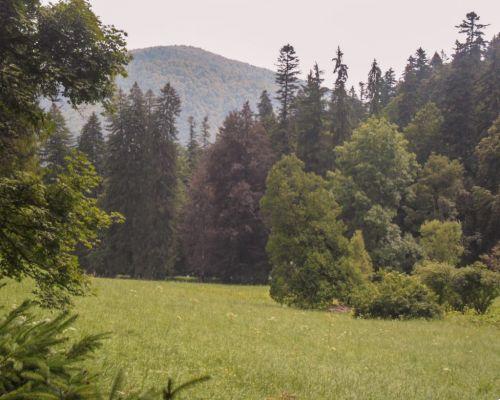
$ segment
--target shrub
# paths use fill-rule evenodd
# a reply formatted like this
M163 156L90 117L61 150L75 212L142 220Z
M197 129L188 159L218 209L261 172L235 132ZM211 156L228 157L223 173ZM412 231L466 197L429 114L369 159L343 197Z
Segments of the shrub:
M400 318L404 319L417 318L434 318L441 317L442 313L442 309L437 303L436 295L416 278L397 272L387 272L379 274L376 278L379 282L371 283L356 291L356 293L353 297L353 301L355 308L355 315L363 317L388 318Z
M422 224L420 231L421 237L420 244L423 250L425 258L429 260L457 265L464 251L462 243L462 234L461 223L454 221L446 221L442 222L437 220L433 220Z
M457 269L449 264L431 261L423 261L422 263L418 264L415 270L415 275L428 287L436 294L438 303L442 305L447 305L453 308L459 301L459 295L454 291L453 282Z
M61 313L52 319L37 320L32 310L34 306L32 302L27 301L0 319L0 399L23 400L131 400L176 399L177 393L209 377L203 377L174 387L172 379L168 379L166 387L161 392L150 390L144 393L126 395L118 394L124 384L123 373L118 374L108 395L104 396L97 384L97 374L83 367L83 363L90 359L93 352L99 348L105 335L101 334L86 336L69 346L65 345L69 339L65 333L75 321L77 315L71 315L66 312Z
M274 165L267 178L266 193L261 201L261 209L270 233L266 248L272 267L270 283L270 296L278 302L305 308L325 308L335 299L346 301L353 288L364 280L361 270L350 262L351 251L348 239L344 236L345 226L339 217L340 209L333 196L327 189L325 180L316 174L304 172L304 163L293 155L284 157Z
M467 267L457 269L453 281L453 289L460 298L460 302L457 304L457 308L462 311L467 308L473 309L480 314L484 314L492 303L495 298L500 295L500 273L489 270L484 264L477 262L472 265Z

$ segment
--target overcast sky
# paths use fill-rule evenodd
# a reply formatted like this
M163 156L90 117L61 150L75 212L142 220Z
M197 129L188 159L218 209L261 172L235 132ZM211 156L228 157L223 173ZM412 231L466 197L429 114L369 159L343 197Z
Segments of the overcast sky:
M449 54L458 35L455 26L462 20L466 13L473 10L481 16L481 22L491 24L486 31L488 39L500 30L500 0L252 0L90 0L95 12L100 15L104 23L111 24L128 32L129 49L161 45L183 44L199 47L230 58L273 69L280 47L288 42L294 46L301 62L301 71L306 74L316 60L325 72L326 82L331 82L332 59L336 47L340 45L345 54L345 61L349 66L350 82L356 84L361 80L365 80L372 60L376 57L384 71L391 66L400 74L410 53L421 45L431 56L434 51L443 49Z

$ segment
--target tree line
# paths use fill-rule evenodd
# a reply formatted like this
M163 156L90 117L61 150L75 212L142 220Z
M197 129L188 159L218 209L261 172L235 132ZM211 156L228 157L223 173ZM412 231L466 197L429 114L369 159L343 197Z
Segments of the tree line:
M299 58L290 43L280 48L276 74L277 93L262 92L255 113L248 103L227 116L212 145L207 117L198 125L191 116L188 121L190 136L185 148L176 141L176 122L181 105L174 88L167 84L157 96L150 91L144 94L136 83L128 94L117 93L110 104L108 118L110 134L106 141L96 116L92 115L80 134L78 146L105 178L95 195L107 212L120 212L125 222L113 225L102 237L102 245L90 252L81 251L80 258L87 271L103 276L126 276L158 280L178 274L231 283L271 283L271 293L289 293L273 296L282 302L295 296L289 286L303 285L303 295L312 299L297 301L312 307L340 296L335 287L342 286L346 297L363 277L390 270L410 275L428 260L464 267L482 259L491 270L498 270L500 195L498 191L498 92L499 84L498 61L500 41L497 35L487 42L478 16L471 11L457 28L464 39L457 40L450 60L443 52L430 56L420 47L409 57L402 78L397 82L393 68L382 71L376 59L372 63L365 82L360 82L358 90L347 87L348 70L342 49L338 48L332 60L334 87L324 87L324 73L316 63L303 83L299 79ZM445 235L437 245L453 247L452 236L462 248L453 259L429 257L422 232L432 225L434 234L457 223L459 235ZM44 146L42 161L49 164L65 158L56 154L68 147L65 140L55 143L56 134ZM58 131L65 131L64 124L55 106L51 111ZM318 301L318 291L328 291Z

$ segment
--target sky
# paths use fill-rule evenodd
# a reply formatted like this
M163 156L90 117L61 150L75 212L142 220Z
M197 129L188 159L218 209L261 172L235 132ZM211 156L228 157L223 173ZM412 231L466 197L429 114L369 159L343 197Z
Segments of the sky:
M274 70L279 48L288 42L293 45L300 59L301 72L305 75L316 61L325 73L326 83L332 83L333 56L339 44L349 67L350 83L355 84L366 79L372 60L377 59L383 71L391 67L400 75L409 55L421 45L431 56L435 50L444 50L447 54L451 53L455 40L459 37L455 25L459 24L467 12L474 11L481 16L481 22L491 24L486 30L487 39L500 31L500 0L278 0L90 0L95 13L107 24L112 24L128 33L128 47L132 49L162 45L192 45L237 60Z

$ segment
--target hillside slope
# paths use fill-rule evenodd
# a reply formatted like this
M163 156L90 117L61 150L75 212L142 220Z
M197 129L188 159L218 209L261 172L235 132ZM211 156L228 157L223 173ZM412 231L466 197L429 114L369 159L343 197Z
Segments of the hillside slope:
M269 70L253 66L249 64L229 59L201 49L189 46L163 46L132 50L133 59L127 67L128 77L118 79L117 83L122 89L128 90L136 80L144 91L151 89L156 92L166 83L170 82L179 93L182 103L182 112L179 120L180 138L183 143L187 136L187 119L191 114L199 124L205 115L209 116L213 135L217 130L226 114L230 111L240 107L247 99L254 108L262 89L274 91L274 73ZM65 116L72 133L76 136L79 132L86 118L92 110L100 110L94 106L83 106L78 110L73 110L67 106L63 106Z

